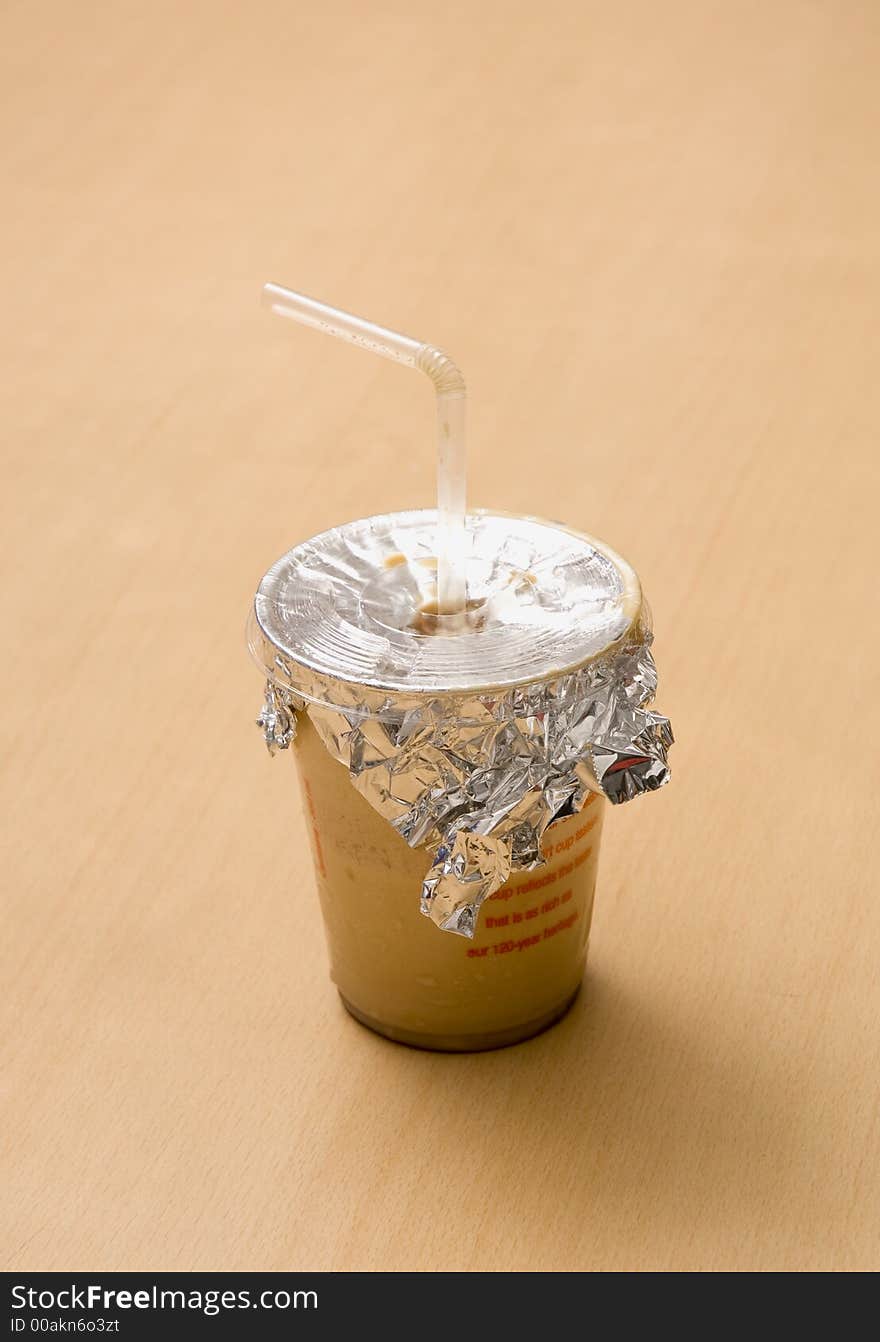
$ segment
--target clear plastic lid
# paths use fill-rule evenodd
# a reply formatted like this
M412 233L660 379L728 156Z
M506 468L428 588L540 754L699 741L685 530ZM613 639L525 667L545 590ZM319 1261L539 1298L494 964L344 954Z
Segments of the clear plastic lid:
M251 654L268 678L314 702L340 705L372 699L445 695L485 696L560 676L597 657L626 637L641 615L642 599L638 577L626 562L602 543L556 524L538 519L485 511L468 515L463 556L469 606L465 615L437 614L437 515L432 509L376 516L347 523L300 543L275 563L259 584L248 632Z

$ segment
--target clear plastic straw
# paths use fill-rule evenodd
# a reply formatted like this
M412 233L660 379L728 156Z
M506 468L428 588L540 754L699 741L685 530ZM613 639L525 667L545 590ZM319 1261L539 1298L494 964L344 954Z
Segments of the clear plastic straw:
M262 290L263 301L272 312L364 348L408 367L419 369L431 379L436 392L437 418L438 614L453 615L465 611L467 597L464 567L464 539L466 496L465 418L466 390L462 375L453 361L437 348L332 307L273 283L267 283Z

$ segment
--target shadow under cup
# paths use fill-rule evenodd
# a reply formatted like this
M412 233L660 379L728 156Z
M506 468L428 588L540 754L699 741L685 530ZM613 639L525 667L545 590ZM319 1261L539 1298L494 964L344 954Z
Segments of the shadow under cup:
M347 769L330 755L305 711L300 714L294 749L324 920L333 980L348 1011L366 1026L393 1040L418 1047L449 1051L478 1051L512 1044L538 1033L559 1018L575 998L584 976L605 800L591 793L580 813L554 822L544 834L545 864L531 872L520 871L481 906L473 940L442 931L420 912L419 894L430 859L425 849L412 849L354 788Z

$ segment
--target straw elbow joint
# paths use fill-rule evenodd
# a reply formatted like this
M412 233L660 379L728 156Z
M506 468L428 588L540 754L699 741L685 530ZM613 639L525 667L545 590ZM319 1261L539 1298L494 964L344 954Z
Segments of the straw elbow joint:
M442 351L432 346L422 345L416 359L416 366L431 379L438 396L463 397L467 394L463 374L453 360Z

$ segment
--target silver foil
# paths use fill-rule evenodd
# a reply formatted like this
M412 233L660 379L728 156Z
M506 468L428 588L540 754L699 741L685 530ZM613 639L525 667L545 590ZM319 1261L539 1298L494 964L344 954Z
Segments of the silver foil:
M550 823L579 811L591 790L618 804L663 786L669 779L667 752L674 740L669 719L650 709L658 678L649 648L653 638L642 617L628 639L607 654L567 674L490 697L442 696L404 701L395 709L393 696L386 700L380 717L368 697L335 707L308 701L276 681L267 681L265 705L258 721L270 752L289 747L294 737L296 711L307 711L329 753L348 769L353 785L412 847L425 847L433 857L421 891L421 909L439 928L472 938L480 905L506 882L512 872L542 865L541 840ZM276 658L275 673L286 679L284 658Z
M634 570L599 541L540 519L485 512L469 514L461 560L468 574L469 613L465 626L421 625L436 593L437 514L416 510L355 520L302 542L271 566L258 587L248 631L250 651L267 678L266 702L258 721L270 752L287 749L294 739L297 713L307 711L326 748L348 771L353 785L411 847L425 847L431 862L421 890L421 910L440 928L471 937L480 905L516 871L540 866L542 836L550 824L579 810L591 790L616 804L666 784L672 733L668 719L650 709L658 682L651 652L650 618Z
M262 729L266 746L271 755L290 746L295 738L296 732L296 711L304 706L304 701L288 689L277 688L271 681L267 681L263 706L255 724Z

